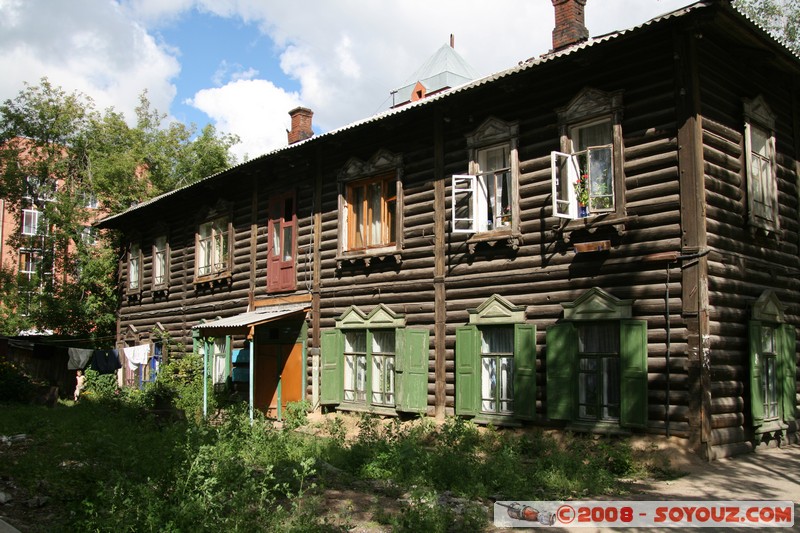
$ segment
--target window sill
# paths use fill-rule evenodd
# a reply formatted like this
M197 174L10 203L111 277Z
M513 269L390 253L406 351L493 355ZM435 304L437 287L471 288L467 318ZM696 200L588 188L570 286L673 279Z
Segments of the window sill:
M388 262L394 261L395 265L402 263L402 254L400 249L393 247L378 248L365 251L360 250L356 251L343 252L343 254L335 258L338 271L346 265L352 265L361 262L368 268L374 260Z
M211 286L216 285L221 285L229 282L233 275L228 271L217 274L200 277L195 277L193 284L197 286L207 285Z
M632 435L631 431L621 427L618 423L612 422L606 422L600 421L596 422L586 421L573 421L565 426L565 430L574 432L625 436Z
M604 213L606 214L595 215L584 218L571 220L554 227L555 232L560 233L564 242L570 242L572 232L576 231L585 230L590 233L594 233L601 228L612 227L621 237L625 232L625 225L637 219L637 215L629 216L625 216L614 213Z
M155 294L162 293L166 293L170 290L167 284L160 284L158 285L153 285L151 292Z
M522 423L512 415L497 415L485 413L480 413L471 420L477 424L487 425L490 424L495 426L514 427L521 427Z
M486 244L493 247L501 243L506 245L513 250L517 250L522 243L522 238L520 233L513 231L509 228L486 232L476 233L469 237L466 242L469 248L469 253L473 255L478 244Z
M337 410L342 411L358 412L363 413L368 413L387 416L397 416L397 412L395 408L380 406L369 406L365 404L356 404L347 402L343 402L337 406Z

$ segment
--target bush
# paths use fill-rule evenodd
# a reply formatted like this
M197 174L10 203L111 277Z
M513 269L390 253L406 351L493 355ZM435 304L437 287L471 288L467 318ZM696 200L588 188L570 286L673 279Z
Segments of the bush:
M28 376L24 374L22 370L12 363L5 361L0 361L0 401L27 402L37 387Z

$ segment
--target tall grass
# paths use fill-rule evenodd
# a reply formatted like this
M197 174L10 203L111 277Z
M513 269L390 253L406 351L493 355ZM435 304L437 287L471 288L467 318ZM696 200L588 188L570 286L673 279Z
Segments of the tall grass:
M480 428L458 417L439 425L429 418L387 422L371 416L360 417L355 431L346 432L344 418L337 415L309 428L302 407L292 409L292 422L281 429L258 415L252 425L242 404L226 407L220 424L211 425L192 416L167 422L156 417L150 407L165 396L196 409L196 377L176 387L160 384L143 392L121 392L98 383L80 403L62 402L54 409L15 403L0 404L0 434L26 433L28 439L9 448L0 462L0 479L11 481L19 494L46 496L51 517L28 524L26 531L340 531L351 527L347 517L335 516L324 505L325 490L348 488L391 503L370 509L374 519L398 531L482 530L488 524L487 509L493 499L557 499L595 495L617 490L619 476L628 476L638 468L626 442L571 436L558 440L541 431L522 432Z

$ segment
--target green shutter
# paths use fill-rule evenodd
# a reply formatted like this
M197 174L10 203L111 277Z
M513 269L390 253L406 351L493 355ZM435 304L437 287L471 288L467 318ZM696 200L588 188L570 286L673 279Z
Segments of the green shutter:
M576 415L577 393L577 380L576 376L577 358L577 333L572 323L565 322L549 327L546 332L546 391L547 415L550 419L573 420Z
M761 374L761 327L762 325L760 321L749 321L750 367L750 394L752 421L754 426L758 426L762 424L764 420L764 397L763 384Z
M783 420L787 422L795 419L796 415L796 366L797 362L796 355L796 332L794 326L785 323L781 328L782 338L780 360L780 369L778 375L780 376L782 389Z
M344 338L343 334L338 330L326 330L321 333L321 360L322 364L321 377L321 386L320 403L324 405L336 404L341 403L343 396L343 368Z
M535 326L527 324L515 324L514 366L513 370L514 386L513 390L514 404L514 412L517 417L531 420L535 418L536 410L536 331Z
M455 360L456 368L456 386L455 409L456 415L475 415L479 412L480 398L480 354L479 331L474 325L457 328L456 335Z
M423 413L427 412L428 394L429 330L425 329L409 329L397 329L397 350L395 364L396 408L400 411Z
M621 325L620 337L621 402L620 425L626 427L646 428L648 419L648 376L647 353L647 322L642 320L622 320Z

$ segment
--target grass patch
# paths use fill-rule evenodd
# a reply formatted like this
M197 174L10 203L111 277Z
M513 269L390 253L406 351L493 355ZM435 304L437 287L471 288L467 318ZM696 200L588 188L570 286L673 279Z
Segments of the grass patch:
M556 438L552 432L485 429L459 418L451 418L439 426L430 417L404 422L361 416L353 430L349 419L334 415L310 427L302 404L293 407L288 424L281 428L258 416L251 426L245 405L225 407L219 424L210 425L188 413L185 420L162 421L153 415L152 405L166 398L188 402L197 394L162 384L143 392L119 392L100 380L88 396L77 403L61 401L54 409L10 402L0 406L0 434L24 434L28 437L5 447L0 465L0 488L15 498L1 509L9 522L26 531L344 531L356 524L382 524L396 531L478 531L488 526L488 511L494 498L522 500L580 498L622 491L621 479L651 474L653 465L637 455L625 440L567 435ZM335 510L326 498L334 492L346 493L347 505Z

